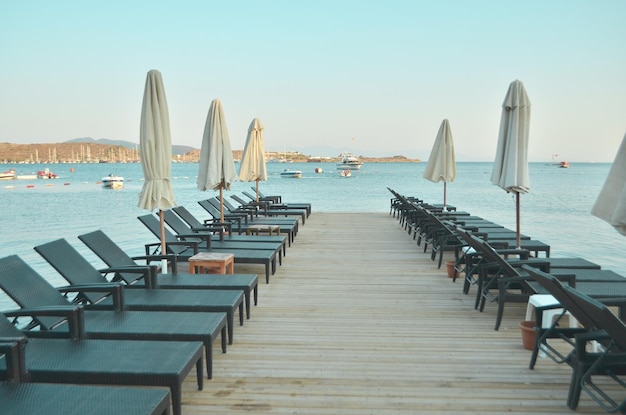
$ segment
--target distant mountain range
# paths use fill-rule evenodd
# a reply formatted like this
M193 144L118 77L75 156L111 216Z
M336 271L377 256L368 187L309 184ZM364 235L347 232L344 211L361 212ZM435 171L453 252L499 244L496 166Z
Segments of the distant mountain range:
M89 137L82 138L77 138L65 141L71 143L89 143L109 145L121 146L129 148L134 149L138 147L138 143L134 143L122 140L114 140L102 138L100 139L96 139ZM180 145L172 145L172 155L183 155L188 153L193 150L198 150L192 147Z

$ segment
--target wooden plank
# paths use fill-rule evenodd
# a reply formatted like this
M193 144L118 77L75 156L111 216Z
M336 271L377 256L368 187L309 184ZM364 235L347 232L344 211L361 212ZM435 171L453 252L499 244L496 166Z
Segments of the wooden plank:
M269 284L259 287L259 303L244 326L235 326L235 341L225 355L215 348L213 380L206 382L204 391L197 391L192 376L187 379L183 398L183 414L242 412L281 414L483 414L487 413L572 414L565 404L571 372L569 366L556 364L547 359L540 359L534 371L527 369L531 353L523 348L518 324L524 317L526 305L507 305L500 330L494 332L495 306L489 303L482 314L473 308L475 289L463 295L461 282L452 283L445 270L437 267L394 218L385 213L314 213L303 227L284 262ZM583 393L578 412L588 414L605 413ZM235 272L255 272L250 268L237 264Z

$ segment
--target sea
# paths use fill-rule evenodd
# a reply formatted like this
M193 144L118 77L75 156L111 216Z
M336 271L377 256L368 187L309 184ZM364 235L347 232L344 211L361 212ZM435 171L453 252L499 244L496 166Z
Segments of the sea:
M0 181L1 230L0 257L17 254L56 287L67 284L34 250L34 246L64 237L97 267L105 267L98 258L77 239L80 234L101 229L132 256L144 254L144 244L156 242L156 238L137 220L138 216L150 213L138 207L139 194L144 183L141 164L0 164L0 172L15 168L18 175L30 174L46 168L59 175L58 179ZM521 233L551 245L551 257L582 257L626 276L626 239L606 223L591 215L590 211L608 174L611 163L570 163L570 168L560 168L550 163L530 163L530 192L521 196ZM365 163L360 170L352 170L352 177L341 177L334 163L267 163L268 181L258 183L260 191L266 195L282 195L284 202L310 202L313 207L313 216L317 212L346 212L356 215L368 212L389 213L391 195L389 188L407 196L414 196L431 203L443 203L444 183L434 183L422 178L426 163ZM491 183L492 162L457 162L457 178L446 186L447 204L515 230L515 197ZM172 181L177 204L185 207L201 220L210 217L196 202L219 195L217 191L199 191L196 185L198 163L172 163ZM120 189L104 189L100 179L110 174L125 177L125 186ZM236 182L223 194L243 196L242 191L253 192L254 182ZM285 169L302 171L302 178L284 178L279 175ZM16 306L4 293L0 293L0 310ZM397 222L390 218L389 226L397 226Z

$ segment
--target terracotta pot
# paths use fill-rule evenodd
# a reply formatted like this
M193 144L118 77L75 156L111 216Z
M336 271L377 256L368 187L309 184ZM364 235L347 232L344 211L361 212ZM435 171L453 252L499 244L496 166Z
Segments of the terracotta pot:
M455 262L453 261L447 261L446 264L448 277L453 279L456 271L455 268Z
M535 343L535 321L520 321L520 327L522 336L522 340L524 348L528 350L533 350Z

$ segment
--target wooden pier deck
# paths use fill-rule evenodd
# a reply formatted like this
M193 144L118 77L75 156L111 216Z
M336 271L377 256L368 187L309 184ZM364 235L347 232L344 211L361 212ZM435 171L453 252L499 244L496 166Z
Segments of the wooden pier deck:
M525 306L507 304L501 329L494 332L495 306L488 303L483 314L473 309L474 287L469 296L462 293L460 280L453 284L443 268L439 269L392 217L385 213L313 213L302 228L281 266L268 284L259 285L259 303L243 326L235 327L234 343L224 355L216 346L214 358L214 378L206 382L203 391L196 391L195 376L189 376L184 385L183 410L184 415L239 413L296 414L559 414L599 414L605 412L583 393L577 412L571 411L565 404L571 373L570 367L541 358L534 370L528 370L530 352L523 349L518 324L524 318ZM235 272L257 272L252 268L238 266Z

